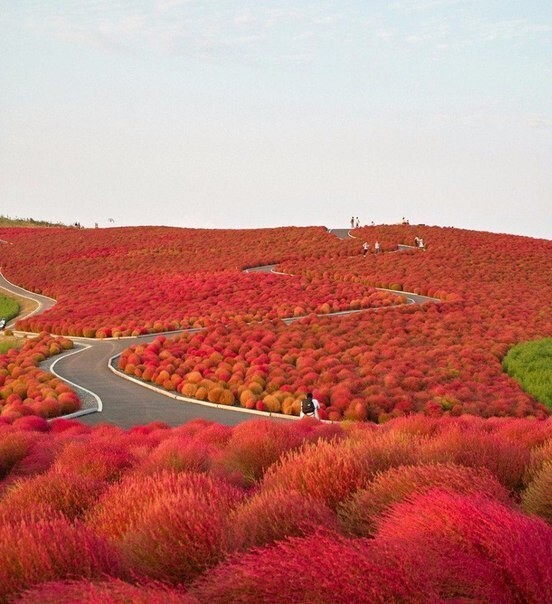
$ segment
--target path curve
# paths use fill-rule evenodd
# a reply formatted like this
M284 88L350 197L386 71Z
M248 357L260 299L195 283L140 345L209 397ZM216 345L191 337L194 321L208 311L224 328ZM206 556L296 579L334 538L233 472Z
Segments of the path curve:
M107 422L126 428L155 421L162 421L172 426L176 426L193 419L201 418L227 425L235 425L248 420L255 416L269 417L283 421L297 417L272 414L235 407L218 406L178 396L179 401L175 402L176 395L115 371L109 366L110 360L135 343L153 341L160 333L127 338L99 340L71 337L80 351L72 350L55 358L48 369L60 378L70 383L83 398L92 401L82 411L72 414L85 424L92 425ZM26 316L44 311L54 306L56 300L26 290L10 282L0 272L0 288L37 302L40 306ZM404 296L412 303L418 304L437 299L406 292L376 288ZM247 268L246 272L274 272L275 265ZM336 229L328 231L341 238L349 237L349 229ZM372 311L378 309L362 309L321 315L326 316ZM192 330L177 330L166 334L175 335ZM284 320L288 324L302 317L292 317ZM9 323L14 325L16 318Z

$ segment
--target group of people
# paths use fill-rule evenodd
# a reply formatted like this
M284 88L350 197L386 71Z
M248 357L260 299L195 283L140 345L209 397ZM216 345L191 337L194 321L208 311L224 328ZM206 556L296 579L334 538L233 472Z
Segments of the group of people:
M352 216L350 221L351 227L351 229L358 228L360 228L360 222L358 217L356 217Z
M363 255L366 256L370 249L370 247L369 243L365 241L362 247L363 251ZM374 245L374 253L378 255L381 251L381 246L380 244L377 240Z

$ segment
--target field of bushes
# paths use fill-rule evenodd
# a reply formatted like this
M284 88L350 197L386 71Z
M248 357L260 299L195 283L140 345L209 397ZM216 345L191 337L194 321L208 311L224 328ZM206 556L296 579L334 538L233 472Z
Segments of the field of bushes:
M356 238L341 241L321 227L222 231L145 227L108 229L0 229L0 236L14 244L6 247L5 272L10 279L32 290L55 297L58 302L51 310L18 322L19 329L89 337L123 336L191 327L207 327L204 332L160 339L148 346L138 344L122 354L119 367L125 373L188 397L294 415L305 392L312 389L321 403L323 418L381 421L418 411L431 416L471 414L483 416L545 417L551 412L503 372L502 359L514 344L552 335L552 245L551 241L446 228L404 225L367 227L353 231ZM437 304L405 305L403 299L374 287L415 292L441 299ZM276 263L284 275L242 272L247 267ZM384 253L363 255L360 241L380 241ZM396 252L398 244L411 244L417 236L423 237L427 249ZM348 309L368 311L350 316L314 317ZM290 326L281 319L307 315Z
M105 604L126 602L199 604L311 602L315 604L465 602L542 604L552 591L552 419L547 401L519 383L534 367L547 353L552 331L552 242L437 227L382 226L355 230L358 239L339 241L321 228L221 232L157 228L107 229L0 229L0 237L14 244L3 248L3 271L12 282L58 299L54 309L18 322L19 329L41 332L0 357L0 602ZM321 416L338 422L253 420L231 427L196 419L173 429L159 421L125 431L109 424L90 427L75 421L51 418L78 409L78 398L65 383L40 368L42 361L73 346L67 336L111 337L195 326L204 329L131 346L120 356L119 369L126 374L196 399L296 415L303 392L311 389L322 404ZM440 300L410 306L375 287L416 292ZM276 263L287 275L243 274L243 268ZM379 240L385 253L363 257L359 242ZM412 243L415 236L423 236L428 249L397 252L397 244ZM329 314L344 309L365 311L343 316ZM281 319L306 315L289 325ZM539 344L515 347L535 339Z
M552 585L550 553L552 546L552 420L411 417L395 419L380 427L365 423L324 424L308 419L297 422L251 421L232 428L198 419L173 429L158 422L126 431L107 425L91 428L74 421L24 417L0 428L0 602L174 602L193 603L382 602L460 602L543 603Z
M80 409L80 400L71 387L51 373L40 368L39 364L52 356L73 348L73 342L67 338L55 337L42 333L35 337L3 340L0 344L6 343L0 350L6 349L0 354L0 425L9 424L22 417L33 415L43 418L50 418L72 413Z

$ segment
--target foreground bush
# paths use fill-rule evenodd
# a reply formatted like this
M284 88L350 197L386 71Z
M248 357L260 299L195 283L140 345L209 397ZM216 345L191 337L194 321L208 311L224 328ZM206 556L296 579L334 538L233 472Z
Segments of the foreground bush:
M370 536L375 533L376 523L383 513L394 504L437 487L460 494L481 494L505 503L509 502L509 493L486 468L476 469L459 465L438 463L429 465L401 466L379 474L375 478L366 488L358 491L340 507L339 514L345 528L352 534L359 536Z
M270 467L261 483L261 489L268 492L281 489L295 490L315 497L334 509L354 492L366 486L378 472L413 461L415 457L416 438L392 433L387 434L366 432L362 440L324 441L304 446L300 449L284 455L278 463Z
M27 422L25 417L0 427L0 449L4 472L0 482L0 601L16 600L26 588L25 601L62 601L125 601L242 602L441 602L446 600L508 603L538 602L550 581L549 556L552 526L547 523L551 502L549 433L552 421L466 418L430 418L423 416L393 420L380 427L363 423L324 424L308 419L271 425L256 419L234 428L198 419L173 429L159 422L126 430L107 425L93 427L67 420ZM453 460L427 460L442 457L449 442ZM476 450L460 455L462 442ZM504 468L513 460L513 473Z
M236 509L232 516L230 526L232 549L246 550L251 548L269 544L290 536L301 536L316 532L321 526L329 530L339 531L336 517L332 510L323 502L309 495L287 489L258 492Z
M57 604L61 602L87 604L197 604L197 600L181 591L173 590L160 584L133 585L118 579L105 579L101 581L91 581L87 580L77 581L49 582L27 591L17 600L18 604Z
M410 500L397 504L379 518L375 544L384 554L400 551L400 564L409 571L422 566L441 597L460 597L486 600L493 591L496 598L490 601L531 603L540 604L546 599L552 584L552 567L549 562L549 553L552 547L552 527L537 518L526 516L496 501L480 495L466 496L435 489Z
M241 501L242 495L239 490L227 483L201 474L164 472L152 475L129 475L120 483L115 484L108 490L88 516L87 523L92 529L106 537L120 549L130 566L140 573L149 577L174 583L187 582L226 555L228 548L226 544L230 513Z
M431 601L432 589L424 580L421 572L419 582L406 584L399 570L383 566L372 555L371 544L368 540L351 541L336 536L318 533L304 538L293 538L239 557L218 567L191 588L190 593L203 602L218 604L237 602L244 604L286 604L292 602L310 602L320 604L348 604L352 602L368 604Z
M24 588L43 582L52 580L78 577L99 579L106 574L124 577L126 574L122 560L115 550L104 540L80 524L74 524L63 518L0 525L0 601L7 602L9 596Z

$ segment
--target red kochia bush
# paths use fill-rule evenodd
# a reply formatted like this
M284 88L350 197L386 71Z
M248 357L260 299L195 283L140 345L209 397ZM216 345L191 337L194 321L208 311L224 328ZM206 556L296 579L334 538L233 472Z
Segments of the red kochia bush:
M268 491L275 489L294 489L322 500L333 509L357 490L365 487L377 472L396 466L415 461L417 440L415 436L401 434L365 432L357 440L325 441L304 445L300 449L284 454L279 462L268 469L261 484L262 489Z
M121 550L133 569L139 573L154 579L174 584L188 583L208 568L215 565L226 556L229 549L227 545L230 513L241 500L241 493L229 484L198 474L189 474L187 483L181 482L182 488L176 493L163 495L145 505L140 511L135 523L124 535L120 545Z
M237 472L242 479L244 486L248 486L258 481L272 464L277 461L281 454L299 446L302 440L301 434L296 430L294 425L278 423L264 419L259 419L242 423L233 428L232 436L224 450L219 454L214 470L217 474L226 475L232 475Z
M320 527L324 527L328 530L339 530L335 513L325 503L310 496L288 489L257 493L236 509L231 520L231 539L233 548L244 550L257 546L266 545L286 537L306 535L315 532Z
M197 599L178 590L174 590L160 584L133 585L118 579L111 579L107 578L99 582L93 582L88 580L74 581L61 581L45 583L23 593L16 602L20 604L59 604L60 602L86 604L198 604Z
M227 550L226 541L229 513L242 499L242 492L223 481L214 479L203 474L162 472L151 476L138 474L126 476L121 483L112 485L89 514L87 520L88 525L99 534L104 535L117 544L135 570L146 576L168 582L177 583L189 580L224 557Z
M227 604L234 601L243 604L288 604L292 602L324 604L388 604L403 602L434 602L432 589L420 573L420 582L407 583L403 581L400 569L390 568L373 559L370 540L347 540L332 534L317 533L304 538L294 538L236 557L232 561L219 565L191 587L190 593L198 597L199 601L212 604Z
M540 604L552 585L552 566L549 561L552 548L552 528L538 518L526 516L498 502L479 495L466 496L434 489L411 500L397 504L379 519L375 541L376 547L384 554L400 550L400 566L406 570L423 568L443 598L452 596L470 598L480 601L489 601L483 591L491 587L501 596L490 601L531 603ZM474 568L473 578L470 574L470 566Z
M102 480L111 481L118 479L123 473L135 463L134 457L122 443L97 441L92 439L69 441L56 459L53 467L60 472L70 472ZM94 434L99 435L100 427Z
M442 432L426 442L420 449L419 458L427 462L453 463L473 467L486 467L505 486L510 489L517 489L521 488L525 468L529 460L530 454L528 449L508 439L504 439L497 435L486 433L479 427L464 427L460 422L452 424Z
M481 494L505 503L510 502L508 491L484 468L473 468L449 464L432 464L428 465L406 466L391 469L378 475L366 488L358 491L340 507L339 514L344 526L350 533L360 536L369 536L374 533L376 521L388 507L412 495L421 493L437 487L463 494Z
M31 523L24 522L0 525L0 602L6 602L9 597L18 591L42 582L68 578L99 578L105 575L124 577L126 573L120 557L108 543L80 524L73 524L66 519L59 518Z
M196 440L192 438L175 434L160 443L136 468L136 472L151 474L165 470L179 472L185 471L198 472L207 472L211 465L211 457L215 449L215 447Z
M89 476L85 476L53 470L25 480L19 480L8 489L2 500L0 515L0 519L3 513L10 514L20 511L43 513L47 511L47 518L61 514L72 520L81 516L97 499L106 486L104 482Z

